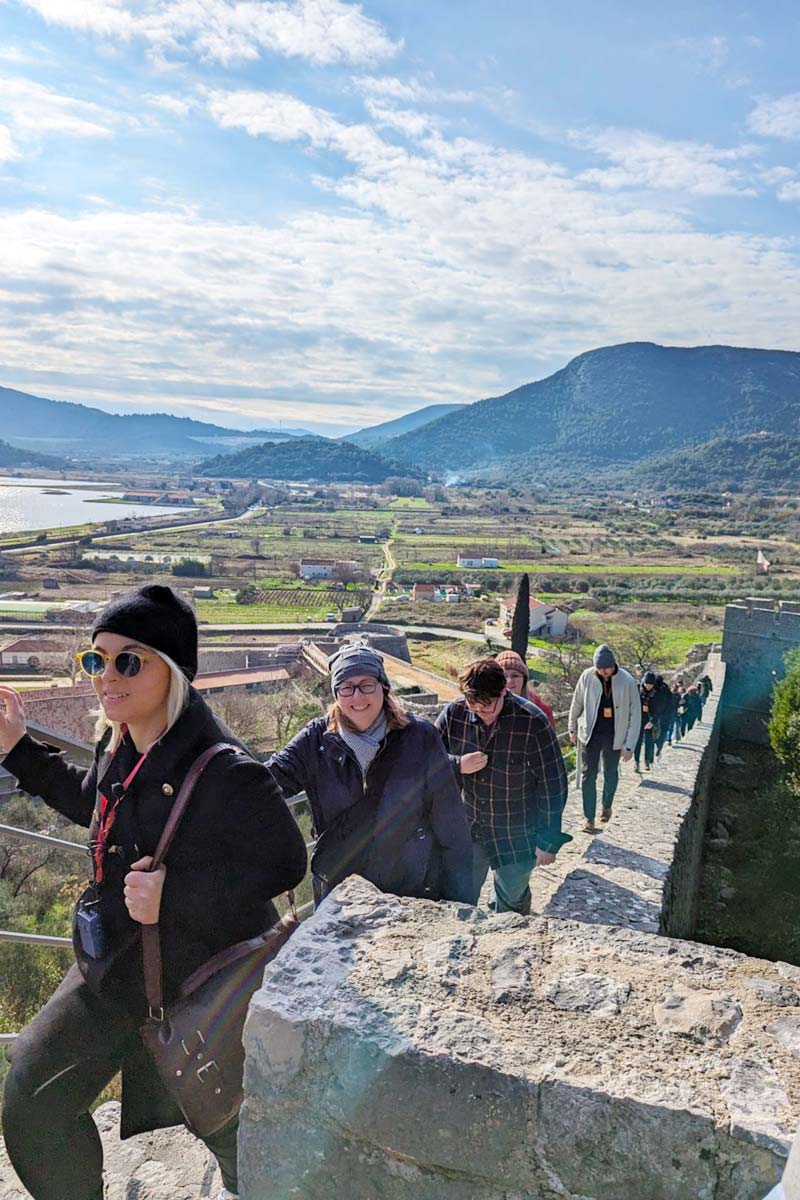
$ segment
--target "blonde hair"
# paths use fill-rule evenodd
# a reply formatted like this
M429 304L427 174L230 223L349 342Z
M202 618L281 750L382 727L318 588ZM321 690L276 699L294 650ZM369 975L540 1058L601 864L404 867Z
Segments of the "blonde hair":
M165 732L174 725L188 704L190 687L189 681L178 666L169 656L151 647L147 647L167 664L170 672L170 684L167 697L167 722ZM97 719L94 732L95 740L99 742L110 728L111 734L106 750L113 752L117 749L122 737L122 726L120 722L110 721L101 707L96 711Z
M409 716L396 696L388 689L384 688L383 712L386 717L388 730L396 730L404 728L408 725L410 720ZM351 732L359 732L353 723L346 717L337 700L333 700L326 713L329 730L338 733L343 728Z

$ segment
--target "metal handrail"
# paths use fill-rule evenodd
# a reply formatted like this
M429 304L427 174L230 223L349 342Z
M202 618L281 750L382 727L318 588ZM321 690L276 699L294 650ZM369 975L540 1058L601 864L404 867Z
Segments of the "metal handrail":
M0 930L0 941L8 941L16 943L52 946L72 946L72 939L51 935L42 935L29 933Z
M82 854L88 853L88 847L83 844L9 826L0 823L0 834L6 834L28 840L44 843L66 849L80 852Z

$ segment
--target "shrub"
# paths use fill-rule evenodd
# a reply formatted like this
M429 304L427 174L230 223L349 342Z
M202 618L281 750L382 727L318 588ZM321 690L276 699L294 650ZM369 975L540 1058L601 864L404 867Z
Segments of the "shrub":
M772 706L769 728L770 743L783 769L791 789L800 797L800 648L790 652L785 658L787 669L784 678L777 683L773 689Z

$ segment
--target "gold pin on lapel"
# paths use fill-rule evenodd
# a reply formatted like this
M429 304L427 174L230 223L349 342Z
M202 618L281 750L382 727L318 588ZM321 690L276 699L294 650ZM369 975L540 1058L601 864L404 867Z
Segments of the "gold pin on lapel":
M164 783L162 786L162 793L166 796L172 796L174 791L173 787L168 783Z

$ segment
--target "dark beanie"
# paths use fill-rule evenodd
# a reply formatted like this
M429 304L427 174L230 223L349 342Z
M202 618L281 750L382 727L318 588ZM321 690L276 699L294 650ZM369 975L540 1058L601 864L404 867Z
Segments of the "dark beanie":
M605 644L601 644L596 649L593 656L593 664L596 669L603 669L613 667L617 665L614 653L609 646Z
M98 616L92 631L92 641L99 632L107 632L127 637L165 654L178 666L189 681L193 680L197 672L198 660L198 633L195 615L190 605L166 585L152 584L129 592L111 601Z

